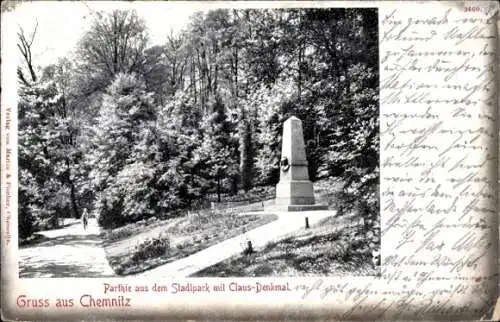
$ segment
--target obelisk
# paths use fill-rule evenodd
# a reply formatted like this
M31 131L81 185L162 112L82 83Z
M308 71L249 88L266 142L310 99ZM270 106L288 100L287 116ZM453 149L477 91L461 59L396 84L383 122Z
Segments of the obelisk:
M327 209L327 205L315 205L313 183L309 180L308 167L301 120L294 116L285 121L283 130L282 143L282 149L280 165L280 180L276 187L276 195L274 208L286 211L291 211L314 210Z

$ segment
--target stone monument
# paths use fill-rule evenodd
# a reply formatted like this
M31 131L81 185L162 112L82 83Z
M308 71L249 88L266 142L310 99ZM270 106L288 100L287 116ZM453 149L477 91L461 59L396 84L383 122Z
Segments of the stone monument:
M276 187L276 193L275 204L268 207L275 210L290 211L321 210L326 210L329 206L315 204L313 184L309 179L308 168L301 120L294 116L285 121L283 130L282 143L282 149L280 165L280 180Z

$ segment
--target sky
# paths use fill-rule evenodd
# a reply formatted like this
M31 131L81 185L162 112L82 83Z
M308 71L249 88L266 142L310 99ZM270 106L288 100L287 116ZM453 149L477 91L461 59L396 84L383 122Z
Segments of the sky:
M18 30L20 26L28 36L32 33L38 21L38 25L33 45L33 60L35 65L44 66L57 62L57 59L68 55L75 47L78 41L89 27L97 11L110 11L114 9L135 9L140 17L145 19L150 38L150 45L163 44L170 31L178 32L187 24L190 16L201 8L188 3L179 2L175 3L150 1L120 2L104 1L76 1L72 2L39 1L20 4L15 10L5 13L10 22L8 26ZM9 41L6 45L14 48L16 44Z
M7 51L4 57L16 57L17 63L21 63L22 59L16 47L17 37L15 33L22 27L26 35L31 34L38 21L38 26L32 49L34 66L46 66L52 63L56 63L58 59L69 55L83 35L89 28L94 16L99 11L111 11L115 9L135 9L139 15L145 20L150 38L150 46L163 44L171 30L177 32L187 25L190 16L197 11L220 7L275 7L277 2L257 1L207 1L201 2L193 1L58 1L27 1L19 5L13 10L2 14L2 51ZM279 7L297 7L297 1L284 1L279 3ZM334 4L327 2L313 2L309 5L318 6L331 6ZM336 6L343 6L343 3L337 3ZM364 6L364 4L354 3L358 6ZM9 29L7 33L4 28Z

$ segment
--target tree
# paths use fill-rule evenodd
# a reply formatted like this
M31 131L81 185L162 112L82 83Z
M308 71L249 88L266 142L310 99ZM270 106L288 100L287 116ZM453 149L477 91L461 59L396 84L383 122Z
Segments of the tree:
M78 156L80 152L77 148L76 141L78 130L76 125L78 121L73 112L69 99L72 89L70 84L71 76L71 65L68 60L62 59L57 63L43 68L40 75L36 75L32 55L32 48L37 26L29 38L20 27L18 48L23 57L29 77L25 76L23 69L19 66L18 75L20 83L19 98L19 157L20 179L20 224L21 238L25 238L42 225L49 227L57 226L61 217L67 217L71 212L75 217L79 217L78 204L78 199L75 182L76 178L75 171Z
M39 82L33 83L28 87L22 87L20 91L19 114L19 164L20 172L19 183L20 205L19 209L21 236L26 237L30 235L42 221L47 221L51 225L57 226L59 217L63 216L70 208L69 190L65 183L65 178L68 168L66 161L66 144L69 134L68 119L63 118L59 113L62 105L61 96L53 81L42 78ZM28 227L30 222L36 227Z
M89 161L93 166L90 176L92 184L98 195L95 205L97 212L100 213L99 222L103 227L111 227L129 221L135 221L154 213L157 194L154 188L155 172L154 164L157 154L154 125L156 121L156 116L152 103L152 98L150 94L146 93L144 81L140 80L136 74L118 74L105 95L103 104L94 131L94 153L90 157Z
M279 81L272 86L267 86L263 85L245 100L249 107L255 111L256 119L256 125L255 142L256 149L255 166L257 174L256 181L259 185L273 185L279 182L279 163L281 152L281 143L283 124L289 114L287 108L293 99L293 84Z
M159 108L158 127L160 138L161 161L159 165L159 184L167 191L163 200L165 207L170 209L199 207L196 201L200 202L210 187L208 181L202 176L204 167L204 155L201 150L202 134L200 130L200 124L202 116L190 92L179 93L169 100L168 104Z
M42 79L47 80L53 80L55 88L60 95L60 103L56 111L57 116L65 121L64 135L61 147L62 151L61 156L64 160L65 166L65 170L61 175L61 180L64 185L69 187L71 208L72 215L76 218L80 218L78 187L79 183L82 179L82 176L79 162L83 153L83 146L78 142L78 138L81 132L80 128L85 121L84 113L77 111L74 96L74 87L72 82L73 72L74 72L72 63L67 59L60 59L57 63L45 67L42 75Z
M37 81L37 76L35 72L32 54L32 46L35 38L38 25L38 22L37 22L31 35L27 36L22 28L19 28L18 35L18 41L17 46L23 58L25 66L28 70L30 78L26 77L22 67L20 65L17 69L18 78L21 83L26 86L30 86L31 83Z
M155 93L155 98L159 105L165 104L168 98L172 98L178 90L184 90L186 76L186 71L188 63L188 55L186 52L186 40L184 34L175 35L172 31L164 45L156 45L147 49L144 54L145 58L142 72L145 77L147 88Z
M203 131L203 138L200 155L203 155L205 168L204 171L205 177L214 183L218 202L220 202L224 184L225 182L235 180L235 177L238 173L238 163L235 158L236 154L236 145L231 135L232 130L225 111L225 107L218 95L212 105L213 113L209 114L202 125ZM231 184L234 189L234 182Z
M97 15L89 31L84 35L79 44L77 54L78 59L81 63L80 65L81 73L91 76L89 82L95 83L98 89L104 89L109 85L116 75L120 73L140 73L144 59L144 51L147 45L148 37L144 20L140 18L134 10L115 10L108 14L101 13Z
M241 117L239 129L239 140L240 162L240 168L241 184L242 188L246 191L250 190L253 186L253 182L254 158L255 157L253 143L253 135L252 126L251 122L246 115L244 109L241 113Z

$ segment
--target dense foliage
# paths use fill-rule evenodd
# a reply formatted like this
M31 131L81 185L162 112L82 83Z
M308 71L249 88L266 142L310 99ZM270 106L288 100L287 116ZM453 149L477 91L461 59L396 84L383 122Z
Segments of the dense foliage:
M19 224L21 238L29 236L43 220L71 216L78 217L86 207L98 216L102 227L114 227L155 216L162 217L174 210L201 207L209 196L221 196L277 183L282 124L291 114L299 117L303 123L311 180L341 175L346 181L345 192L372 222L378 215L378 82L377 13L371 9L258 9L234 10L220 9L194 15L183 31L168 37L163 44L149 45L144 21L132 10L98 14L93 25L80 41L74 65L66 59L43 69L42 75L29 78L20 68L19 141L20 194ZM30 59L25 70L34 70Z

